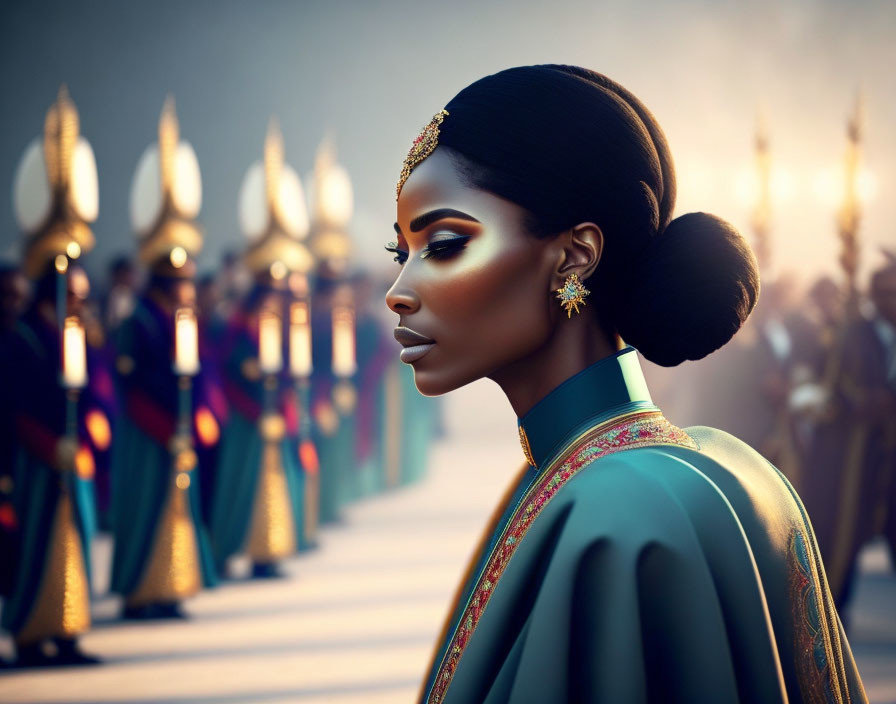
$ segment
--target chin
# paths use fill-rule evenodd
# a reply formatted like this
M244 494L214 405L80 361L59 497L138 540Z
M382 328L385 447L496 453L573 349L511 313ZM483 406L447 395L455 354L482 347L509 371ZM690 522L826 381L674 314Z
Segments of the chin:
M414 368L414 380L416 388L422 395L430 397L443 395L471 383L482 377L476 376L471 378L448 374L443 371Z

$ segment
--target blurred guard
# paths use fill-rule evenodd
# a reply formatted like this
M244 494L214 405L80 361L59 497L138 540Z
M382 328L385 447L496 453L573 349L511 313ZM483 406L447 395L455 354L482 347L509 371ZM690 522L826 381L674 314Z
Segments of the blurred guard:
M74 262L94 245L94 237L87 224L97 218L98 206L96 165L90 144L80 135L78 114L64 86L47 114L43 140L37 139L28 147L19 166L14 187L15 210L20 227L26 233L24 270L36 285L32 303L6 341L2 406L14 421L14 469L11 489L20 542L9 598L3 608L3 626L14 635L19 665L66 664L90 664L98 661L80 651L76 639L90 628L89 583L93 459L87 441L85 418L91 404L91 392L79 393L88 379L82 310L90 287L83 269ZM63 354L63 329L66 342Z
M131 192L131 220L139 238L139 257L150 268L150 280L132 315L121 324L117 336L117 377L122 410L113 449L111 517L115 538L111 588L125 597L124 618L182 618L181 601L216 581L210 547L201 519L196 444L217 442L218 426L204 401L203 379L199 372L193 259L200 249L203 237L193 220L201 207L201 180L195 153L188 143L180 140L173 101L167 100L160 119L158 144L150 146L139 161Z
M12 416L13 410L10 403L0 402L0 569L0 597L8 597L14 581L16 570L18 547L18 532L17 519L12 499L14 484L13 470L16 441L16 435ZM28 281L18 266L3 262L0 266L0 369L7 370L12 368L9 358L19 317L24 310L28 293Z
M230 319L222 348L221 369L230 412L219 455L210 525L216 561L223 571L230 556L244 552L251 560L253 577L262 578L279 576L279 562L297 551L313 528L304 524L317 505L305 507L305 495L316 502L316 493L309 491L316 480L316 454L307 450L300 453L300 429L309 412L300 405L302 387L310 376L310 326L306 277L313 265L311 253L302 241L308 234L308 222L300 180L293 169L284 162L282 136L273 121L265 140L264 161L252 164L244 179L239 200L241 226L251 243L245 255L246 268L254 275L254 285Z
M312 319L314 372L312 381L311 404L316 446L320 453L320 521L324 523L338 520L341 506L359 494L360 470L355 453L357 394L353 379L357 370L354 326L356 305L353 292L348 282L349 265L352 249L347 229L353 213L353 193L348 173L336 160L331 144L325 140L316 157L311 187L312 218L311 249L317 263Z
M806 461L803 499L813 523L833 596L841 613L850 600L858 555L862 546L881 533L888 541L892 559L896 559L896 256L888 254L888 263L872 275L870 294L872 306L862 314L855 310L847 321L843 344L832 346L829 350L827 375L816 403L813 435Z

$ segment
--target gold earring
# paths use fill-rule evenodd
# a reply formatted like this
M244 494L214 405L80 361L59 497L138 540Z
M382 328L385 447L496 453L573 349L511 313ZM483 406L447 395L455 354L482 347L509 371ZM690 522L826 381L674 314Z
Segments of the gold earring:
M573 309L578 314L580 305L585 306L585 297L589 295L590 291L583 286L576 273L571 273L566 279L563 286L556 290L557 297L561 300L561 305L567 313L569 319Z

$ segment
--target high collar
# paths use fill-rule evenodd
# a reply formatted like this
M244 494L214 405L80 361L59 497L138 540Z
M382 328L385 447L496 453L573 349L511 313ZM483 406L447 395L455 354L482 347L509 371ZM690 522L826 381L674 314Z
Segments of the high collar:
M540 469L573 438L593 425L634 410L654 408L635 350L629 346L614 355L602 359L563 382L540 401L519 421L521 439L527 439L532 461Z

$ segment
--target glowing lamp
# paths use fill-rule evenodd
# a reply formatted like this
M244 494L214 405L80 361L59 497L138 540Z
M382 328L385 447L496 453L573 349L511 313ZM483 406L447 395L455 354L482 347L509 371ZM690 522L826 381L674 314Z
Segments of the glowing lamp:
M309 306L306 301L300 301L292 304L290 308L289 349L290 372L295 377L308 377L312 371L312 355L310 315Z
M189 308L180 308L175 313L175 357L174 372L180 376L193 376L197 374L200 368L198 348L198 330L195 312Z
M62 383L66 388L75 389L83 388L87 382L86 343L84 329L77 317L69 317L64 320L63 335L63 368Z
M259 365L262 373L270 375L279 373L283 366L281 322L280 318L274 311L263 310L259 318Z

